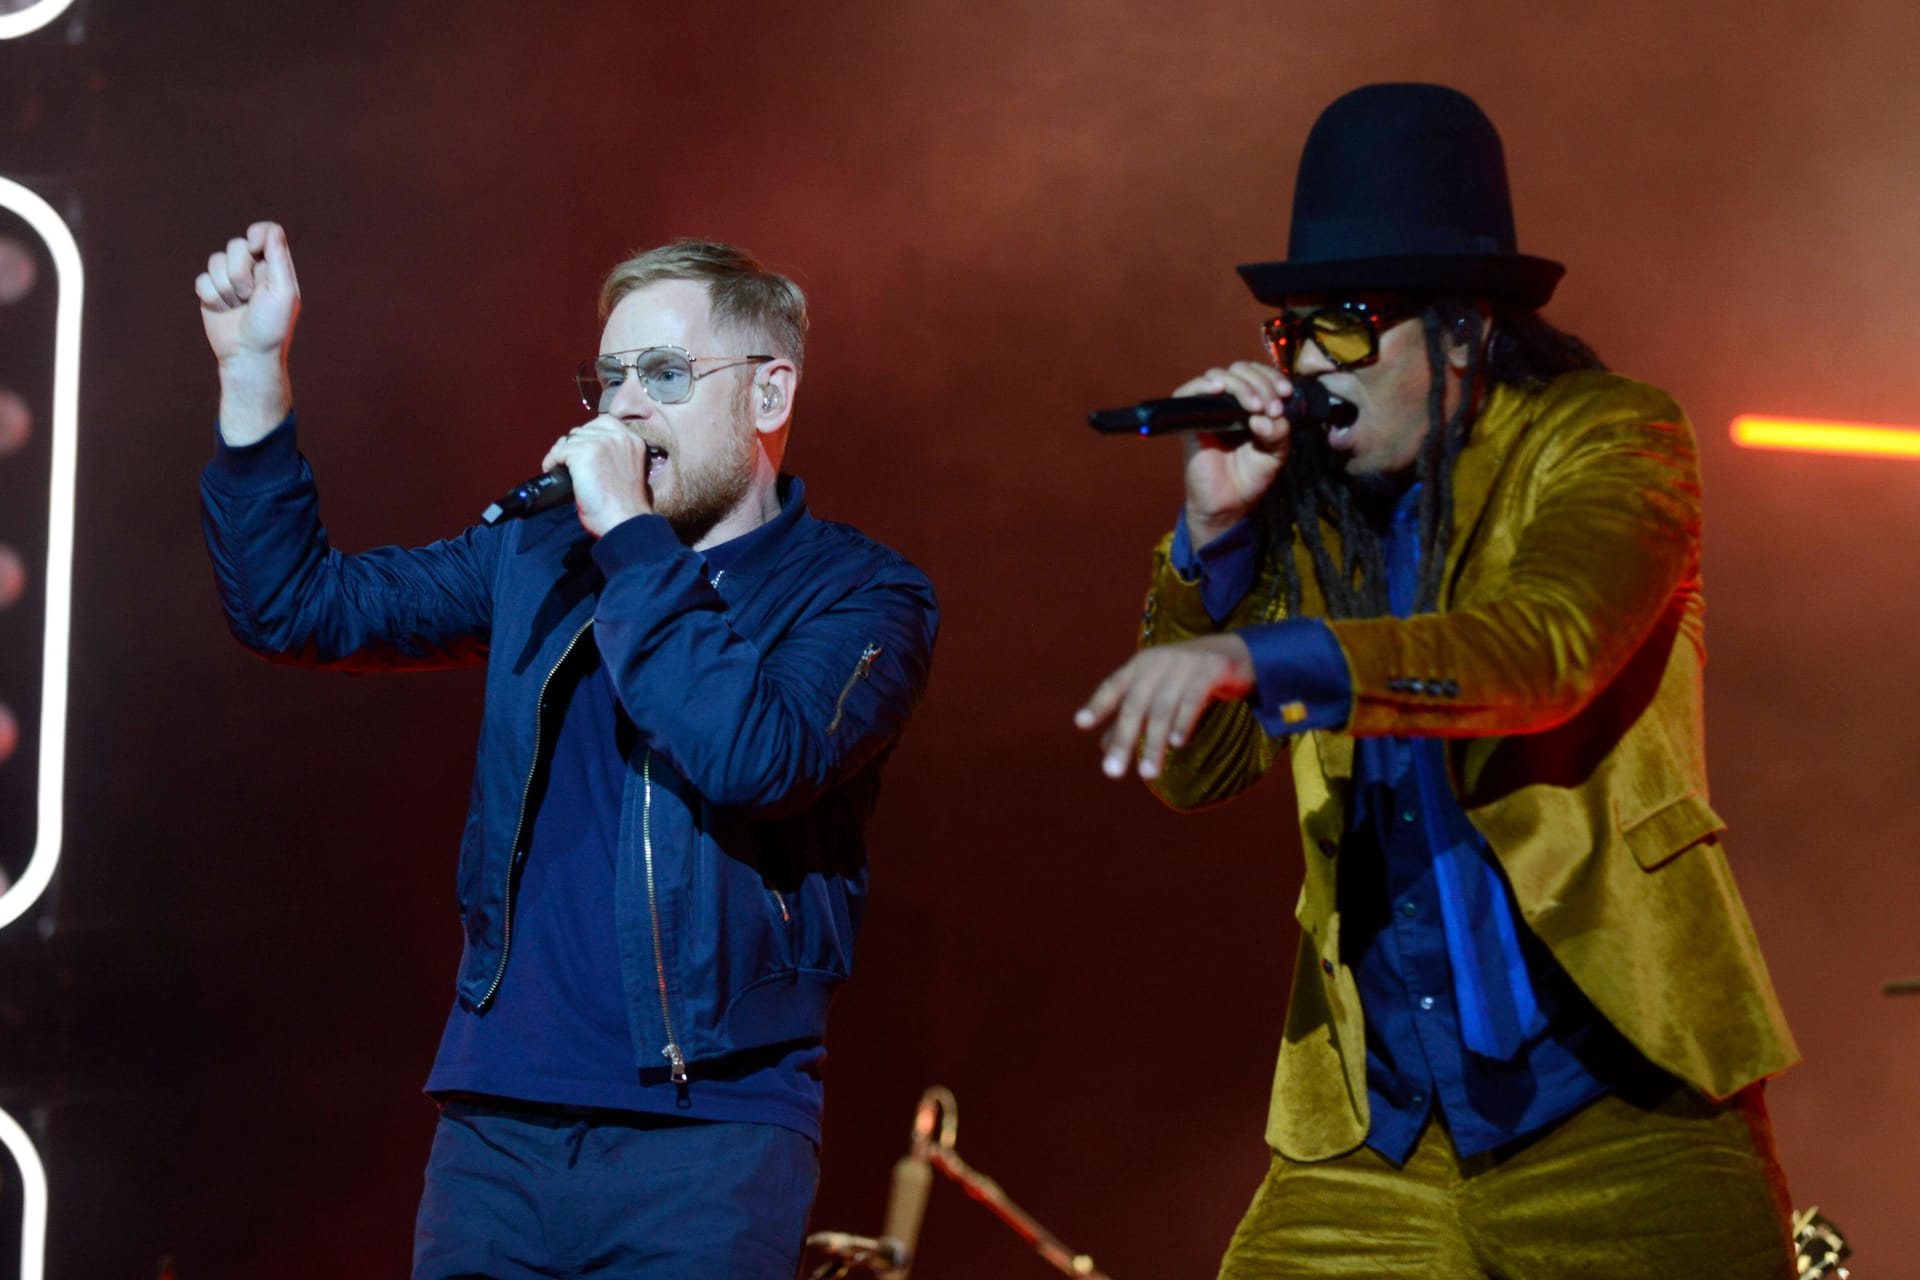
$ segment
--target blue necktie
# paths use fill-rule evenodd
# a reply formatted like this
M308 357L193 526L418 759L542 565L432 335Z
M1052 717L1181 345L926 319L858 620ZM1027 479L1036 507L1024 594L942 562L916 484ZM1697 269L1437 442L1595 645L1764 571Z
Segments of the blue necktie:
M1519 942L1511 895L1485 843L1448 791L1443 741L1424 737L1408 741L1427 843L1434 852L1433 868L1463 1041L1468 1049L1483 1056L1510 1062L1545 1026ZM1416 516L1418 485L1399 503L1387 549L1389 603L1397 617L1410 616L1416 599L1420 550Z

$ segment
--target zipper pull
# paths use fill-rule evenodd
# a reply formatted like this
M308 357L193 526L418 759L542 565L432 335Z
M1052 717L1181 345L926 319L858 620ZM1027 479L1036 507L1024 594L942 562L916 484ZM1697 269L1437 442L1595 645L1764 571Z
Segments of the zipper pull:
M670 1062L670 1080L676 1085L685 1085L690 1081L686 1062L677 1043L670 1043L661 1051Z
M873 663L883 652L883 646L874 641L869 641L841 690L835 705L834 715L825 730L829 735L838 731L843 715L846 702L858 681L869 676Z

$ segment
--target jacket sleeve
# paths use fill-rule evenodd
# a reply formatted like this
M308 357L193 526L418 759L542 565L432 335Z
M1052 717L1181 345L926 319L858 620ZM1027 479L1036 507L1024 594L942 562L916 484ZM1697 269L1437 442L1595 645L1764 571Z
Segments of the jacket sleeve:
M818 603L764 648L732 628L721 594L705 580L703 558L682 546L665 519L642 515L601 537L592 554L607 577L595 617L595 637L625 711L646 745L663 756L709 803L772 814L798 811L885 751L899 735L925 687L937 625L935 594L923 575L894 554L865 541L852 542L820 573ZM649 671L693 672L698 678L648 679Z
M292 417L264 441L241 449L221 447L202 475L203 528L230 631L243 646L276 663L357 671L442 668L474 663L484 659L491 615L492 568L501 534L481 527L419 549L388 547L348 556L332 548L319 518L318 497L310 468L297 451Z
M1214 704L1206 711L1186 746L1169 751L1159 776L1148 785L1163 802L1177 810L1193 810L1224 802L1258 782L1272 763L1283 740L1270 737L1261 726L1252 705L1245 701ZM1172 561L1170 534L1154 550L1152 579L1143 614L1139 645L1147 648L1220 633L1266 620L1276 584L1274 566L1264 565L1252 587L1225 620L1215 625L1204 605L1200 580L1183 578Z
M1470 737L1545 731L1578 715L1616 676L1669 610L1690 610L1697 618L1700 495L1694 439L1684 416L1663 393L1613 377L1596 393L1584 379L1543 409L1529 436L1541 444L1520 460L1523 488L1503 500L1487 536L1512 539L1501 580L1474 585L1464 606L1408 619L1343 620L1330 624L1348 658L1356 690L1350 733Z

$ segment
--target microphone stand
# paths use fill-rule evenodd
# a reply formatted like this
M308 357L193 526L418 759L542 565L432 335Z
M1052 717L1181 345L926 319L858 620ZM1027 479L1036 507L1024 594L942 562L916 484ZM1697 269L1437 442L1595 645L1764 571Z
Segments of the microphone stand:
M935 1084L924 1092L916 1109L912 1151L989 1210L1061 1274L1086 1280L1110 1280L1088 1255L1074 1252L1013 1201L995 1180L969 1166L955 1151L957 1135L957 1103L951 1091ZM836 1254L812 1274L811 1280L842 1280L855 1266L884 1267L883 1257L872 1249ZM809 1243L824 1243L833 1233L814 1233ZM899 1269L881 1274L901 1274Z
M929 1157L933 1167L960 1185L969 1196L986 1207L1033 1248L1046 1261L1064 1275L1095 1280L1108 1280L1088 1255L1074 1253L1010 1199L995 1180L971 1168L954 1152L937 1150Z

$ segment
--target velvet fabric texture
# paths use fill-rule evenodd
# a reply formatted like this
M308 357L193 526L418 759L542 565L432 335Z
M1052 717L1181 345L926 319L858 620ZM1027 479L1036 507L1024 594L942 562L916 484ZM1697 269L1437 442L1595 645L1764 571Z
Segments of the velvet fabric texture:
M1324 1162L1298 1163L1277 1155L1225 1255L1220 1280L1280 1280L1298 1277L1417 1277L1421 1280L1619 1280L1624 1277L1712 1277L1716 1280L1787 1280L1796 1274L1787 1189L1781 1176L1759 1084L1715 1105L1683 1085L1647 1107L1613 1096L1603 1097L1537 1139L1504 1151L1462 1159L1455 1154L1441 1124L1431 1122L1404 1168L1398 1169L1369 1147Z
M1448 737L1449 782L1506 873L1525 921L1601 1013L1649 1059L1710 1098L1726 1098L1798 1059L1721 845L1724 824L1709 806L1703 744L1699 478L1692 428L1664 392L1606 372L1580 370L1533 392L1502 385L1491 391L1454 466L1454 529L1438 614L1331 622L1351 672L1354 700L1347 730L1271 739L1245 703L1215 705L1153 785L1167 804L1186 810L1224 801L1255 783L1289 745L1305 858L1299 954L1268 1119L1269 1145L1295 1160L1323 1160L1357 1148L1369 1132L1362 1006L1341 940L1335 893L1353 769L1354 735ZM1197 588L1169 564L1167 538L1158 549L1142 644L1153 645L1279 620L1285 599L1270 564L1222 627L1210 620ZM1305 549L1295 547L1308 614L1323 612ZM1322 529L1338 562L1335 530Z

